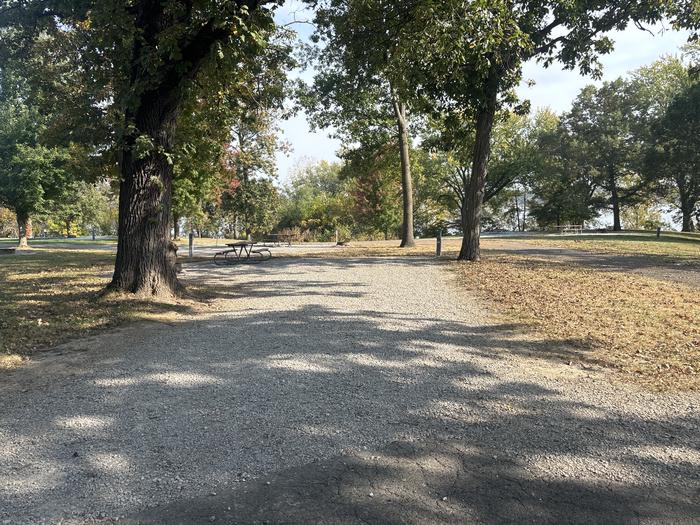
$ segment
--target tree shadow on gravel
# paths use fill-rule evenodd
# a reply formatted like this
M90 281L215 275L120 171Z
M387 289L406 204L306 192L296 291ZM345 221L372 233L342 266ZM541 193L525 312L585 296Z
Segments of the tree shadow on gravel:
M387 312L368 307L350 312L313 304L282 310L241 310L225 316L119 332L84 342L86 347L99 345L101 352L72 353L9 373L0 391L0 516L15 523L57 522L63 519L89 523L100 510L103 523L125 514L127 523L195 523L216 517L218 523L295 523L616 522L692 522L700 513L698 410L678 399L661 406L658 413L648 410L649 395L626 391L616 398L616 389L602 381L576 389L561 375L576 375L586 383L585 373L566 366L546 374L515 354L543 355L556 351L547 341L517 341L514 325L472 326L431 316ZM312 286L291 285L286 294L314 292ZM332 291L317 282L319 294ZM366 292L357 282L348 289Z
M447 261L426 257L352 257L348 258L332 257L275 257L269 261L254 264L246 263L218 266L211 262L203 262L186 265L182 280L193 295L207 300L218 299L235 299L258 298L275 296L284 297L312 295L363 298L367 285L359 282L339 282L305 279L296 281L295 277L306 274L303 268L305 264L313 264L321 275L326 270L335 272L367 268L373 266L384 266L388 264L403 267L433 266ZM348 287L356 289L351 291L341 289Z
M395 442L378 450L361 453L355 452L277 472L223 493L185 500L135 514L122 521L128 525L143 524L234 523L257 524L300 523L367 524L483 523L616 523L621 524L646 522L683 523L697 515L698 505L690 499L667 493L660 495L648 487L624 485L612 489L598 483L553 476L549 479L536 479L520 458L503 455L503 450L475 447L462 441L426 441L422 442Z

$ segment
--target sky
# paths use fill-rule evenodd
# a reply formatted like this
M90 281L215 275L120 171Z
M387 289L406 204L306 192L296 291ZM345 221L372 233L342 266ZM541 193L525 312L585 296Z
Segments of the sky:
M615 79L652 62L664 55L677 54L680 48L687 40L687 33L674 31L669 28L659 26L652 28L652 34L632 27L620 32L613 32L609 34L615 43L614 51L600 60L603 65L603 81ZM530 100L533 110L546 106L559 113L566 111L570 108L572 102L583 87L594 82L591 78L582 76L576 71L565 71L555 63L548 68L532 62L525 65L523 73L523 82L517 91L521 98ZM284 183L296 165L309 160L337 160L336 152L341 148L339 142L328 137L327 131L311 132L305 115L300 113L281 125L285 140L291 144L292 150L289 155L277 154L277 164L280 182ZM312 19L312 15L299 0L290 0L275 14L278 24L291 24L302 40L307 40L313 29L307 22ZM313 78L313 71L298 71L293 74L308 81ZM527 81L534 81L534 85L528 88Z

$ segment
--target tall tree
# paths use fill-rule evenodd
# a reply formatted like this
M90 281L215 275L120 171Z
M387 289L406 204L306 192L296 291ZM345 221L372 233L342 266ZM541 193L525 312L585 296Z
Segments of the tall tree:
M647 158L648 165L653 172L672 183L677 197L677 206L681 213L682 231L694 231L693 219L700 210L700 83L695 83L674 98L664 114L653 128L654 145Z
M383 0L327 0L319 2L315 20L316 30L313 38L319 45L314 55L319 69L312 88L302 100L314 123L322 127L333 127L336 135L348 146L359 143L363 149L373 148L377 151L383 150L390 143L396 143L400 159L403 208L401 247L414 246L414 194L410 155L411 145L411 113L406 99L395 86L401 73L395 70L401 65L394 57L401 42L396 32L397 27L386 22L400 15L396 8L403 9L402 4Z
M599 88L592 86L585 87L575 100L570 111L563 119L563 124L567 132L567 140L576 144L569 150L578 156L578 164L587 167L598 182L599 190L605 192L609 207L613 215L613 231L622 230L621 209L625 206L634 204L645 198L650 190L650 180L641 176L641 165L640 161L643 156L643 139L637 135L637 120L632 99L628 96L627 85L621 78L612 82L606 82Z
M392 239L403 226L401 201L402 187L400 180L396 175L401 172L402 167L397 152L397 146L394 142L379 149L359 147L350 152L345 153L346 162L341 172L341 176L352 182L350 189L353 197L355 217L361 228L371 235L380 231L385 240Z
M538 113L534 120L529 138L530 160L530 172L527 177L527 182L532 192L530 203L530 216L534 217L540 227L558 226L564 224L578 224L582 225L598 216L599 212L606 204L599 191L600 179L595 171L591 170L587 155L581 149L585 144L573 139L561 123L560 118L550 111L546 110Z
M198 97L187 97L177 131L173 204L173 225L176 238L179 233L180 217L188 217L197 221L204 217L206 208L210 211L218 206L222 192L229 189L232 178L248 179L258 175L276 177L275 154L288 151L288 145L279 139L279 120L285 116L284 103L290 87L287 72L296 65L291 55L292 33L287 30L276 29L267 46L256 56L237 66L237 76L219 76L214 72L199 80L199 84L206 83L206 88L197 87Z
M647 151L643 167L647 177L660 182L661 196L668 199L679 211L683 230L688 231L693 228L693 220L698 196L697 167L694 151L693 121L695 108L692 101L694 85L697 81L694 71L699 62L700 44L695 42L684 46L682 56L666 56L645 67L640 68L632 74L628 89L634 107L635 125L635 134L643 137Z
M410 22L403 24L406 39L400 47L404 61L411 65L402 70L410 74L410 81L403 84L406 94L417 93L435 111L453 113L472 122L475 133L472 155L472 168L465 192L466 228L459 259L479 260L480 221L495 114L501 104L513 103L512 88L520 81L523 62L536 59L546 66L558 61L566 68L578 67L583 73L600 74L597 57L612 50L612 42L604 33L614 29L621 30L631 23L641 26L659 21L672 7L675 20L688 26L697 27L698 21L690 0L672 3L662 0L647 2L633 2L576 0L567 2L535 0L466 1L462 0L447 0L442 2L405 0L411 11Z
M111 289L145 295L174 294L179 287L174 266L168 255L173 172L173 158L177 126L187 91L213 61L230 66L219 75L236 75L235 65L258 53L264 45L263 30L272 26L271 10L279 1L237 0L233 1L137 0L130 2L111 0L7 0L0 9L0 29L11 53L3 53L2 61L21 60L44 39L49 38L60 49L77 40L72 67L84 74L79 91L89 91L85 106L111 112L115 122L114 132L120 171L120 212L118 249Z
M0 203L16 212L18 226L19 248L27 248L30 235L32 216L45 208L50 200L58 197L67 185L66 169L68 156L64 148L51 148L41 144L39 138L42 131L42 117L36 108L29 107L19 100L8 100L0 103Z

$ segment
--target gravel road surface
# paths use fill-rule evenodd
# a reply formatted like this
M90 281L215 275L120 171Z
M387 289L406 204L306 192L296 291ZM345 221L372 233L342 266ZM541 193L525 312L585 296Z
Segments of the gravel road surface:
M3 374L0 386L0 524L47 523L510 523L700 523L700 395L658 395L614 382L607 373L561 363L548 356L558 349L520 335L517 327L491 321L476 301L460 292L448 264L415 258L275 259L265 264L227 268L201 265L187 269L186 280L216 282L227 310L178 323L138 325L69 344L47 353L21 369Z

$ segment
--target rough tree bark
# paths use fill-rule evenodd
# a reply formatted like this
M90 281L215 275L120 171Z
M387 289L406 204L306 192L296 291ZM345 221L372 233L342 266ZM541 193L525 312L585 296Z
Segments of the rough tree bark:
M610 168L609 171L609 181L611 196L611 200L613 215L613 231L622 231L620 201L616 178L614 169Z
M399 100L392 88L392 99L397 125L399 139L403 201L403 220L401 234L401 242L400 247L415 247L414 230L413 192L410 162L410 143L408 129L407 110L405 104Z
M693 216L693 210L692 206L685 205L681 207L682 219L682 232L690 232L694 231Z
M141 1L136 6L136 23L144 40L136 39L131 60L131 86L127 98L139 97L126 109L126 121L134 131L130 134L122 151L120 167L121 174L117 257L112 281L107 290L132 293L144 296L161 296L176 295L180 290L172 257L168 257L173 169L166 156L172 151L178 113L185 84L194 78L216 43L223 41L231 35L228 28L215 26L213 22L201 25L197 32L182 40L179 56L159 64L157 72L144 70L144 65L153 62L150 57L157 46L161 33L173 23L161 2ZM137 155L134 146L138 137L148 137L153 146L146 154ZM246 5L252 10L260 3L252 0L236 0L238 6Z
M154 139L156 150L149 153L143 158L138 158L133 148L127 147L122 155L121 168L122 179L120 186L118 245L114 276L109 288L144 295L169 295L179 291L175 268L168 256L169 234L173 168L162 153L172 150L177 114L177 92L169 93L156 92L145 98L133 118L136 129Z
M472 160L472 171L464 195L464 201L462 207L462 223L464 234L458 260L475 261L480 260L480 225L486 182L488 161L491 149L491 138L497 105L499 85L498 71L493 67L486 80L485 87L485 99L477 114L475 141Z
M25 249L29 247L28 240L31 235L32 229L31 220L28 214L23 212L17 212L18 235L19 239L18 246L19 249Z

